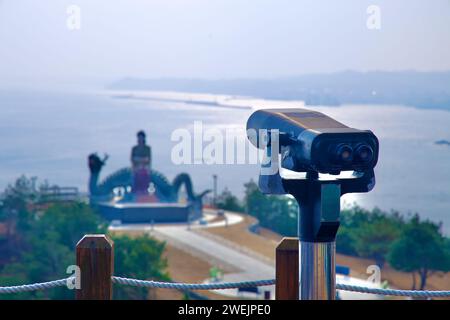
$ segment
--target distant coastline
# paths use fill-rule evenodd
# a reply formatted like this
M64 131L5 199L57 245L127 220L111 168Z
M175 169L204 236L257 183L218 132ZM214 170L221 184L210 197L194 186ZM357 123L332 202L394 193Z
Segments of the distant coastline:
M244 106L227 104L226 101L217 101L205 100L189 98L172 98L160 96L155 96L141 95L134 93L114 93L110 97L117 99L122 99L145 100L167 102L183 103L187 104L208 106L225 108L232 109L242 109L244 110L253 109L249 106Z
M171 91L191 93L206 93L224 95L243 96L274 100L295 100L304 101L306 105L315 106L319 105L328 106L338 106L344 104L363 104L404 105L427 109L438 109L450 111L450 72L421 72L413 71L383 72L379 71L367 72L346 71L327 74L316 74L270 79L230 79L216 80L171 78L155 79L133 78L123 78L106 87L110 90L156 91Z

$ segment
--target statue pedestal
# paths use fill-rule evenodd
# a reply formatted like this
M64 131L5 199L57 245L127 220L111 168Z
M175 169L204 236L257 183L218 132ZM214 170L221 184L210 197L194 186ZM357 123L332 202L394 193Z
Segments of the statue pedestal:
M190 206L186 204L172 203L114 203L109 202L98 204L103 216L108 220L119 220L123 223L162 223L187 222L189 218L193 219L197 218L191 215L192 211ZM199 212L198 219L202 215Z
M135 195L135 202L138 203L158 203L159 201L155 195L154 194L150 194L146 193L148 194L139 194Z

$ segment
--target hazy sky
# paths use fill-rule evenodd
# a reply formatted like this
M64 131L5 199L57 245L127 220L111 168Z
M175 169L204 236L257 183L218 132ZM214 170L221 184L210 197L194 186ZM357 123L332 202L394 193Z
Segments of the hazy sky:
M126 76L149 77L197 77L202 78L271 77L351 69L358 70L450 70L450 0L371 0L330 0L326 1L272 0L83 0L0 0L0 86L69 83L105 83ZM70 30L67 26L67 9L70 4L78 5L81 10L81 30ZM366 11L369 5L378 5L381 11L381 30L369 30L365 24L369 16Z

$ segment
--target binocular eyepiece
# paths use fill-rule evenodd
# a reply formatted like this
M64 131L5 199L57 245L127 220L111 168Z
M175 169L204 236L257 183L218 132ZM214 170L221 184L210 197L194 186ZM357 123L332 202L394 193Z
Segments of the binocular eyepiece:
M255 112L251 115L247 123L247 131L249 139L256 147L264 149L277 143L278 150L272 150L272 152L278 152L282 154L281 167L299 172L314 171L320 173L338 174L342 171L364 171L374 168L377 162L379 145L377 137L369 130L360 130L349 127L319 112L306 109L263 109ZM263 136L268 137L263 140Z
M336 162L349 163L353 161L353 160L358 161L364 163L368 163L373 160L374 152L372 148L369 144L364 143L360 143L355 146L355 150L351 145L344 143L340 143L335 147L334 154Z

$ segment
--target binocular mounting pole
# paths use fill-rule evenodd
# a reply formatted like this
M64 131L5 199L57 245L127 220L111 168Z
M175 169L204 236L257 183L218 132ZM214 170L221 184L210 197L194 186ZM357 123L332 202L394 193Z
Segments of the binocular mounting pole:
M372 189L375 183L373 169L366 172L355 172L353 178L326 180L320 179L317 172L307 172L305 179L282 179L284 189L296 199L299 205L298 227L299 241L299 258L300 300L334 300L336 296L336 281L335 266L336 236L339 226L340 204L340 198L343 194L353 192L367 192Z
M301 300L334 300L336 295L335 256L335 239L339 224L340 202L341 191L339 183L324 181L319 180L317 173L307 173L306 179L302 180L284 180L283 184L287 192L293 195L299 204L298 232L299 236L299 271L300 287L299 294Z

